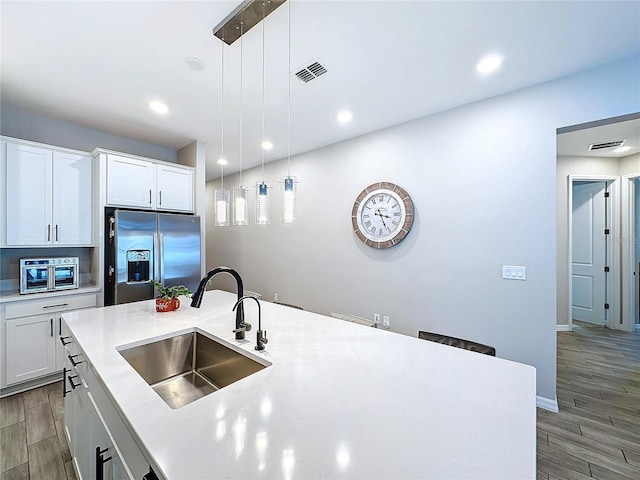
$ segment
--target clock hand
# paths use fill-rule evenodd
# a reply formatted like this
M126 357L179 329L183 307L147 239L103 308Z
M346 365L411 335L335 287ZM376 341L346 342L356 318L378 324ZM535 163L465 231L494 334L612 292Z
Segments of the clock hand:
M380 209L377 209L375 213L374 214L379 216L380 217L383 224L385 228L389 231L390 231L388 226L386 224L383 217L384 217L387 215L382 215L384 214L380 213ZM390 217L387 216L389 219Z

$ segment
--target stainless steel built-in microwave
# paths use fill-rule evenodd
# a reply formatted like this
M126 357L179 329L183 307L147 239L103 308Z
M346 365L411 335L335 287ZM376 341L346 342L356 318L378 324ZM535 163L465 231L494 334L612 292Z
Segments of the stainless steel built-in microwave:
M79 272L78 265L79 261L77 257L70 257L66 258L20 259L20 293L23 294L43 292L78 288L78 278Z

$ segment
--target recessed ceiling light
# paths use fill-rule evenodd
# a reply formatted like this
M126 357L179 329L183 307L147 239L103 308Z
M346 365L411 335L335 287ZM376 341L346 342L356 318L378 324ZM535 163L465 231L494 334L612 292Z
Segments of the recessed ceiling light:
M629 146L620 146L622 147L615 148L613 151L613 153L624 153L630 150L632 148Z
M222 166L227 165L227 163L228 163L226 159L222 158L221 158L217 160L217 163Z
M267 140L266 140L262 142L261 147L265 150L271 150L273 147L273 143Z
M350 121L354 115L349 111L344 110L346 111L340 111L337 115L337 120L341 123L346 123Z
M158 100L154 100L149 102L149 108L155 113L159 115L165 115L169 112L169 108L168 107L164 102Z
M197 58L193 57L189 57L185 59L186 64L193 70L197 71L201 71L205 69L206 67L205 63L201 60Z
M493 72L499 68L503 60L502 56L495 54L489 54L481 59L476 66L476 70L480 73L484 74Z

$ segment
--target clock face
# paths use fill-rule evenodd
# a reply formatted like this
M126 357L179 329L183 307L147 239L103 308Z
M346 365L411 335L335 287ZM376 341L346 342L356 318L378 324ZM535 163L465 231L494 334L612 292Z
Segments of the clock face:
M408 234L413 222L413 204L408 194L399 186L386 182L381 182L372 185L363 190L355 201L352 212L352 222L355 233L366 245L376 248L388 248L400 242Z

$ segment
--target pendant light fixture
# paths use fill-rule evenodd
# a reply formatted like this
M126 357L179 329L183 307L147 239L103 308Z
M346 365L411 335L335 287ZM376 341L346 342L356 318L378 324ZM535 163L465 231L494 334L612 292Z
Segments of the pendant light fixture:
M240 24L240 147L239 151L240 159L240 165L239 180L240 186L233 187L233 225L248 225L248 188L242 185L242 163L243 141L243 32L243 21Z
M295 209L296 205L296 186L297 182L296 177L292 176L290 168L291 164L291 0L288 3L288 136L287 140L288 144L287 157L287 176L282 179L281 183L283 187L282 220L283 223L294 223L296 219Z
M224 157L224 55L225 43L223 39L221 46L222 50L221 57L221 136L221 155L217 162L221 167L221 182L220 189L215 190L214 200L215 204L215 213L214 226L229 226L229 199L230 195L229 191L224 189L224 167L227 163L227 161Z
M265 26L264 17L265 19L264 2L263 4L262 33L262 133L261 156L261 181L256 183L256 198L255 221L256 225L265 225L270 223L270 215L268 191L268 186L264 180L264 154L267 143L265 137Z

